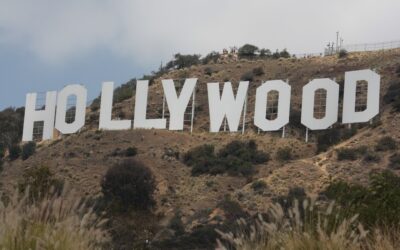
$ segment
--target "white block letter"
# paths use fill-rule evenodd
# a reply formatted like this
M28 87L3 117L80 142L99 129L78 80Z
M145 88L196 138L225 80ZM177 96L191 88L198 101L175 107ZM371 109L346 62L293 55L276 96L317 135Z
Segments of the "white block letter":
M149 129L153 128L160 129L165 129L166 127L166 119L146 119L147 108L148 90L148 85L149 81L147 80L138 80L136 86L135 112L134 123L134 128L144 128Z
M46 104L44 110L36 110L36 103L37 93L30 93L26 95L25 115L24 120L23 136L22 141L32 141L33 136L33 132L34 122L39 121L44 121L43 134L43 140L52 139L53 135L56 102L57 96L57 92L53 91L51 92L47 92L46 97Z
M335 82L327 78L322 79L317 79L313 80L305 86L303 87L302 106L301 123L307 127L312 130L321 130L326 129L332 125L337 121L338 111L339 89L339 85ZM317 120L314 116L314 105L315 93L317 89L322 89L326 90L326 104L325 117Z
M123 130L130 129L131 127L131 120L111 120L112 110L113 96L114 88L113 90L114 83L112 82L104 82L102 87L101 100L100 114L99 123L99 127L100 129L109 130Z
M178 98L173 80L162 80L162 83L166 100L170 114L169 130L183 130L184 114L187 107L196 85L197 79L191 78L193 79L186 79L183 87L180 94L179 98Z
M69 85L64 88L58 93L57 104L56 121L55 125L56 129L60 131L63 134L71 134L76 132L84 126L85 122L86 105L87 95L87 91L85 87L75 84L77 85ZM75 117L74 122L70 123L66 123L67 101L69 96L74 95L76 96L75 113Z
M245 99L246 99L249 82L245 81L246 82L240 82L236 97L235 99L231 83L229 82L225 82L221 98L220 93L219 83L207 83L209 104L210 120L210 132L219 132L224 117L226 117L228 122L230 132L237 132L244 105Z
M350 123L367 122L379 113L380 81L380 75L379 75L371 70L362 70L358 71L345 72L345 76L344 99L343 104L343 123ZM367 104L367 108L363 111L356 112L355 110L357 81L367 81L368 83Z
M291 91L291 87L286 83L280 80L276 80L272 81L268 81L263 84L257 88L256 94L255 109L254 122L257 127L264 131L275 131L280 129L284 126L289 122L290 105ZM279 94L278 107L278 111L277 118L273 120L266 119L267 105L267 96L270 91L277 91Z

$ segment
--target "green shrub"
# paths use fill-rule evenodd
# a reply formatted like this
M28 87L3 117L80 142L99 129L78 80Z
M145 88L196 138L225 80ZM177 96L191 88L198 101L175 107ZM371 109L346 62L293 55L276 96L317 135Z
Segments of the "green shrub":
M339 58L343 58L347 57L348 53L347 50L343 49L342 48L339 52L338 56Z
M353 161L357 159L358 157L357 151L353 149L349 148L342 148L337 150L337 159L340 161L345 160L349 160Z
M229 156L235 156L245 161L250 162L257 164L263 163L269 160L269 155L266 153L258 150L257 143L253 140L251 140L246 142L244 141L234 140L226 145L219 151L218 156L220 158L225 158Z
M190 232L177 237L174 237L159 241L152 242L152 246L156 249L172 249L176 250L199 249L214 249L216 240L218 235L216 231L216 225L198 225L193 228Z
M264 48L260 50L259 56L262 58L270 58L271 56L272 55L270 50L268 49L264 49Z
M20 157L21 153L21 147L17 144L12 145L9 149L9 156L10 160L15 160Z
M0 143L0 159L4 157L5 156L6 146L5 145Z
M246 44L239 48L238 53L239 57L242 58L251 58L255 57L256 54L254 54L258 51L258 47L255 46L250 44Z
M133 79L128 82L118 87L114 90L113 98L113 102L116 103L122 102L124 100L128 99L132 97L136 88L136 79ZM96 106L93 106L93 108L96 108Z
M380 157L377 153L369 151L367 151L364 157L364 161L367 162L378 162L380 161Z
M267 188L267 185L265 181L261 180L258 180L256 181L251 184L251 188L255 191L258 191L263 190Z
M224 171L222 172L226 172L231 175L236 176L234 175L249 176L255 173L254 172L254 171L252 163L248 161L246 161L242 159L237 156L231 155L229 155L224 158L221 159L219 165L218 163L217 168L218 170L220 165Z
M184 156L183 160L186 165L191 166L195 164L198 160L201 160L215 157L214 152L214 146L209 144L206 144L199 146L189 150Z
M29 168L24 171L23 178L22 182L19 183L19 189L20 193L24 193L28 188L29 192L29 196L30 200L34 201L41 200L49 196L57 195L61 194L63 187L63 181L55 177L54 175L47 166L41 166L37 167Z
M211 67L207 67L204 69L204 73L207 75L211 76L214 72L214 71Z
M300 202L300 205L306 198L307 200L307 195L304 189L300 187L290 187L287 195L280 196L273 198L273 200L274 202L279 204L286 210L294 206L293 205L293 204L295 201L296 200Z
M292 109L290 113L290 121L289 126L291 126L295 128L302 128L301 117L301 111L297 109Z
M345 128L333 128L318 132L317 139L317 153L323 152L327 150L332 146L344 140L346 140L350 138L357 133L357 129L354 125L351 129Z
M15 108L7 108L0 112L0 144L3 149L4 153L7 148L10 149L14 145L19 143L22 137L23 123L25 109L23 108L13 109Z
M265 73L262 67L257 67L253 69L252 72L255 76L261 76L265 74Z
M169 225L168 227L175 231L175 235L183 235L185 232L184 224L183 223L181 217L182 219L182 215L180 211L177 211L174 216L169 223Z
M380 173L372 173L370 176L370 183L368 187L355 184L349 184L339 181L330 185L322 194L328 198L334 200L343 206L344 212L346 214L359 214L360 221L365 225L370 226L379 225L388 227L397 226L400 222L400 217L398 216L400 213L400 178L388 170Z
M245 218L248 216L247 214L242 208L238 202L232 200L228 197L225 197L224 199L217 204L217 208L219 208L223 210L227 221L234 221L241 218Z
M184 155L183 160L185 164L192 167L192 175L196 176L197 175L209 173L214 175L218 174L227 173L231 175L238 175L247 176L254 173L253 164L258 164L266 162L270 159L268 154L258 150L255 142L251 140L247 142L239 141L232 141L223 148L216 154L212 145L205 145L199 146L190 150Z
M102 191L105 200L112 203L116 209L120 209L125 211L131 208L142 210L146 210L152 208L155 203L153 197L155 189L155 179L150 169L140 162L135 160L126 160L111 167L106 173L101 183Z
M100 97L98 97L94 99L90 105L90 108L92 112L94 112L100 109ZM96 120L92 118L91 120Z
M276 153L276 159L281 162L284 162L289 161L293 159L292 152L291 148L289 147L282 147L284 148L279 148Z
M22 152L21 154L22 160L26 160L27 159L35 153L36 149L36 143L34 142L28 142L22 146Z
M174 158L177 160L179 160L180 156L180 154L179 150L172 148L164 148L164 153L163 157Z
M174 55L174 59L171 61L167 63L166 68L169 69L174 69L172 68L180 69L187 68L194 65L198 65L200 62L200 55L195 55L197 54L191 55L183 55L179 53Z
M400 82L398 81L392 81L389 83L389 87L383 98L384 103L387 104L392 104L395 111L399 112L400 110Z
M207 64L211 62L212 62L216 63L220 57L220 54L217 52L214 51L208 54L203 58L201 60L202 64Z
M254 73L251 71L249 71L245 73L241 76L240 80L243 81L253 81L254 79Z
M353 161L357 159L361 156L367 153L367 147L363 146L359 146L361 147L353 148L342 148L337 150L337 157L339 161L345 160L349 160Z
M275 59L279 59L280 57L280 53L277 49L272 55L272 58Z
M397 148L397 143L393 138L389 136L385 136L380 139L379 140L376 145L375 148L376 151L388 151L393 150Z
M391 169L398 170L400 169L400 154L396 153L392 155L391 155L389 159L390 163L389 161L389 166L387 166Z
M137 148L135 147L128 147L125 151L125 156L128 157L132 157L136 155L137 155Z
M279 53L281 58L290 58L290 53L286 50L288 49L284 49Z

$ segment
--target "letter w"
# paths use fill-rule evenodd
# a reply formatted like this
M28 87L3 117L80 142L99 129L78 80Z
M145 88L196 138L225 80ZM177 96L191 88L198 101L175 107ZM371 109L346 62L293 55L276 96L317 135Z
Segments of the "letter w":
M244 105L246 100L249 81L244 82L240 82L236 97L235 99L232 88L232 84L229 82L225 82L221 98L220 93L219 83L207 83L209 104L210 120L210 132L219 132L222 122L226 116L230 132L237 132Z

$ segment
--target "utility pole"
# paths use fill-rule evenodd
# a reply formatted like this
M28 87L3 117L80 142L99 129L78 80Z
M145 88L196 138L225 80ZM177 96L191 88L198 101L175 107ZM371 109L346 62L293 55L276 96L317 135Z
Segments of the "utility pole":
M336 34L336 53L338 53L339 41L339 31L337 31Z

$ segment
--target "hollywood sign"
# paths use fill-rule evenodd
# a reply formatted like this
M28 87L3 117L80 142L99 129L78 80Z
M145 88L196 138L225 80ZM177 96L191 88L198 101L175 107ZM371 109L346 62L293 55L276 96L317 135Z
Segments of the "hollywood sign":
M31 141L33 137L34 122L43 122L43 140L52 139L54 127L62 134L70 134L78 132L85 124L87 91L83 85L68 85L59 92L53 91L46 93L46 101L44 109L36 110L37 93L28 93L26 97L25 115L23 133L23 141ZM346 124L367 122L379 113L380 76L372 70L359 70L345 73L342 123ZM307 128L313 130L325 130L338 121L339 85L331 79L324 78L313 80L303 87L301 113L301 123ZM255 100L254 125L262 131L276 131L281 129L289 123L291 92L291 86L282 80L267 81L257 88ZM210 132L219 132L225 118L231 132L238 132L241 118L245 121L247 97L247 93L249 85L249 81L241 81L235 96L230 82L225 82L221 95L219 83L207 83L210 123ZM136 93L134 115L134 120L112 120L112 108L114 83L105 81L102 86L99 122L99 129L104 130L151 129L167 129L167 119L163 118L153 119L146 119L149 81L145 80L138 80L136 86ZM197 79L191 78L185 80L183 87L178 97L173 80L162 80L163 91L170 115L168 130L183 130L185 112L191 99L194 100L195 90ZM314 102L316 91L321 89L326 90L325 109L325 115L321 118L314 118ZM367 81L366 108L362 111L356 111L356 88L359 81ZM277 117L273 119L267 119L266 114L268 106L268 93L272 91L277 91L279 98L277 105ZM75 117L72 123L66 123L67 101L70 96L76 96L75 109ZM192 122L194 113L192 112Z

